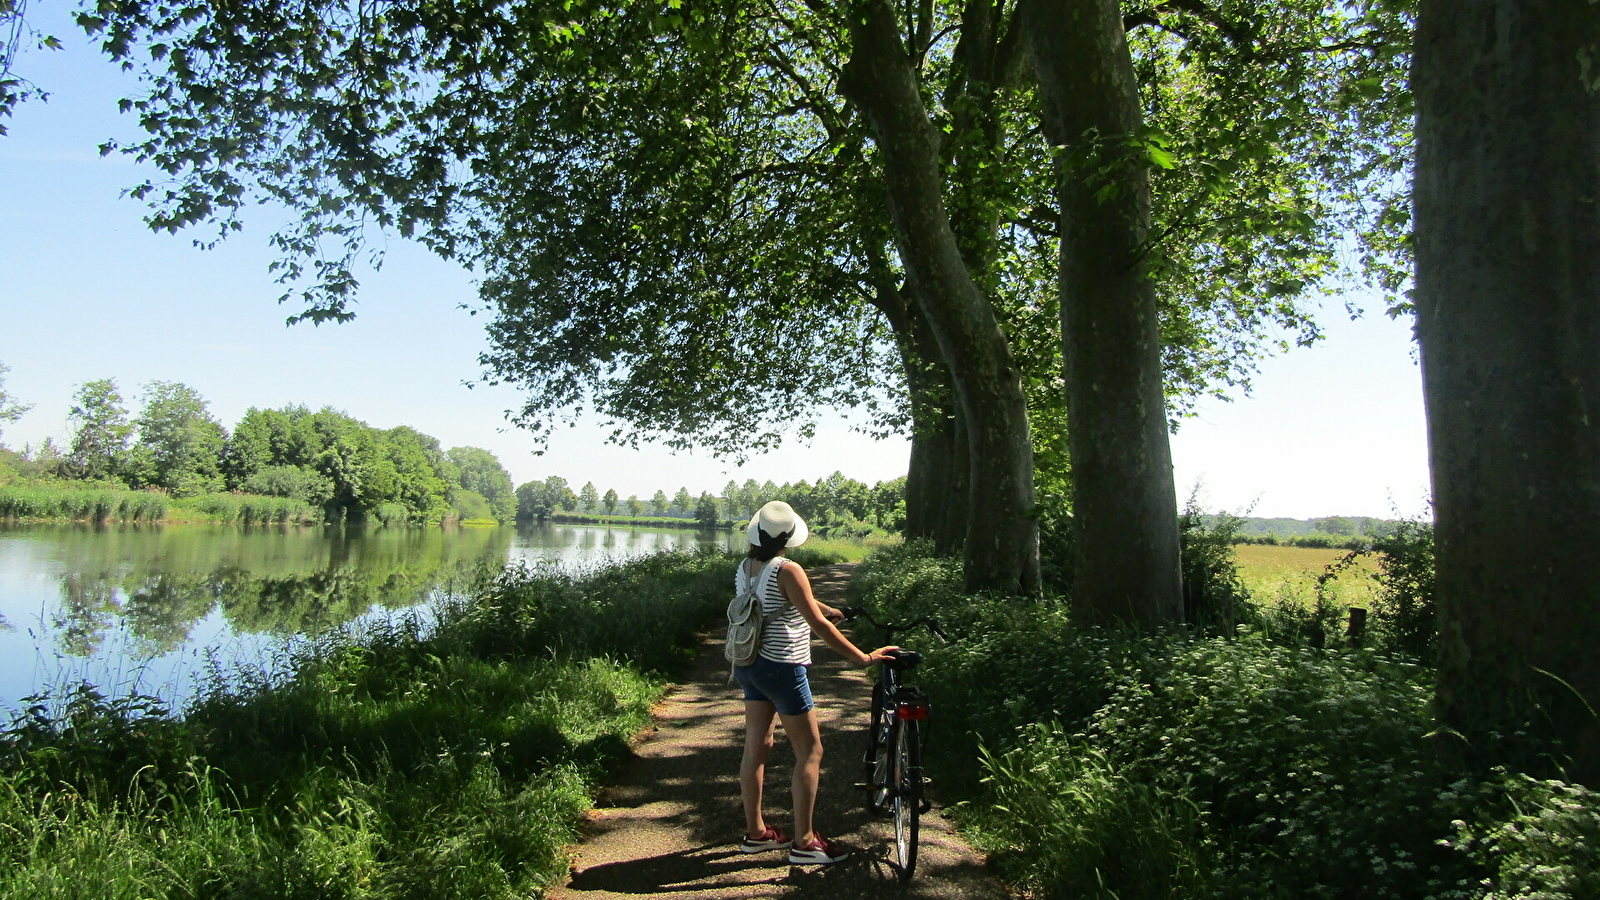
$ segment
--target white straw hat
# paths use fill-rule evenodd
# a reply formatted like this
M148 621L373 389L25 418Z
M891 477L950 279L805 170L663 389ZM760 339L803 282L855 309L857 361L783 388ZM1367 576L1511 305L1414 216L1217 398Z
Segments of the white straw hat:
M775 537L786 532L791 533L784 546L789 548L798 547L808 539L808 529L806 524L790 505L782 501L771 501L760 508L750 521L747 530L747 540L753 546L761 546L760 532L765 531L769 537Z

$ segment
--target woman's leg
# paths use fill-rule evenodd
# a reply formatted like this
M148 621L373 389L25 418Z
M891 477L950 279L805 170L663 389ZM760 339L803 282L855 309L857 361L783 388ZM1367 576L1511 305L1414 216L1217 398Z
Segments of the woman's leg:
M808 842L814 837L813 816L823 750L817 717L814 708L798 715L780 715L788 739L794 751L796 759L793 773L792 792L794 806L793 839L797 846Z
M773 730L776 710L774 704L768 701L756 701L746 700L745 705L745 745L740 771L741 792L746 820L746 834L753 837L761 834L766 828L762 811L765 766L773 745Z

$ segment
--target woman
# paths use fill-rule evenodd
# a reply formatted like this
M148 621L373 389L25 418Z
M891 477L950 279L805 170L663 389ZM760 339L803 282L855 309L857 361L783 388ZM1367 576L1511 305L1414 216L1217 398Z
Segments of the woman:
M806 524L786 502L772 501L763 506L750 521L746 534L751 547L736 576L736 591L744 590L750 579L760 579L757 589L766 618L759 655L752 665L735 667L735 674L743 689L745 716L745 747L739 775L747 828L739 849L748 853L788 848L790 864L831 864L845 859L849 853L817 832L812 821L823 749L806 671L811 662L810 641L813 631L842 656L862 667L889 659L890 646L863 654L833 623L843 619L840 611L815 599L803 567L784 558L785 550L802 545L809 535ZM774 716L781 721L796 756L791 793L794 802L793 839L765 823L762 810L765 765L773 745Z

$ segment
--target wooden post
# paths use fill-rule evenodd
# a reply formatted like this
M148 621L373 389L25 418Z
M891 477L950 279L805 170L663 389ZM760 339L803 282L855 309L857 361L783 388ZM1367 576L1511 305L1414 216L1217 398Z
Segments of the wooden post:
M1367 623L1367 608L1351 607L1349 611L1349 622L1346 632L1347 643L1352 647L1358 647L1362 645L1365 630Z

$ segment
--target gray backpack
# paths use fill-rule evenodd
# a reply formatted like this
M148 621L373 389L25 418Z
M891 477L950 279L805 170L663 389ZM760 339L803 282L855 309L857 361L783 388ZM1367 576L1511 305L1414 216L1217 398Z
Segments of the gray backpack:
M754 663L759 653L763 630L783 612L782 607L763 615L761 597L766 595L769 576L775 578L784 557L775 557L755 576L747 578L745 586L727 606L728 629L724 657L735 666L746 666Z

